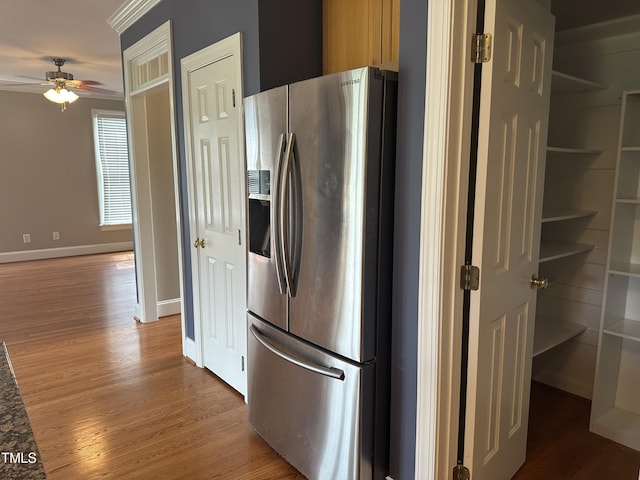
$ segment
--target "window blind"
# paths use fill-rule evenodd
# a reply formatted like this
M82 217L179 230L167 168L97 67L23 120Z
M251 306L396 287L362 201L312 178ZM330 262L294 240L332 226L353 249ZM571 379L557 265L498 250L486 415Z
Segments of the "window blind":
M96 158L100 203L101 225L116 225L131 224L132 220L128 152L126 122L123 112L93 111Z

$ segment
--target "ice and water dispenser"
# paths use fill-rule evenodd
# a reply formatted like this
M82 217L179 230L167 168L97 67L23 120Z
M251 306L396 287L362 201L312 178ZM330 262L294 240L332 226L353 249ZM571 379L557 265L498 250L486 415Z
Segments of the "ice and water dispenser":
M247 173L248 177L249 219L249 251L267 258L271 257L271 244L270 240L271 236L270 207L271 198L270 185L270 170L249 170Z

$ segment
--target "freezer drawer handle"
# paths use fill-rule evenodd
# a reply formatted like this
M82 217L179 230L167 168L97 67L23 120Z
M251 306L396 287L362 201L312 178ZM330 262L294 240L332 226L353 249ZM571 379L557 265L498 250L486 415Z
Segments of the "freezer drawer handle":
M262 335L255 325L251 325L250 330L256 340L275 355L287 361L307 370L339 380L344 380L344 372L339 369L331 367L328 368L323 366L308 362L304 360L282 351L269 342L269 340Z

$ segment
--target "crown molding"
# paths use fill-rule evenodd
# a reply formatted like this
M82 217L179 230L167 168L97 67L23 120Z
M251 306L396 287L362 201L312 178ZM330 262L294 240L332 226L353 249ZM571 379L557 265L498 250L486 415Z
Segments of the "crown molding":
M129 0L124 2L119 9L110 17L107 19L107 23L120 35L134 23L147 13L152 8L162 0Z

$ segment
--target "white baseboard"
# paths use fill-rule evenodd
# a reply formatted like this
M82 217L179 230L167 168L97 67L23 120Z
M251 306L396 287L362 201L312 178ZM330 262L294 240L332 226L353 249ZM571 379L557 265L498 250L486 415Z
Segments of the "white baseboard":
M197 364L196 357L196 346L195 341L187 337L183 339L183 355Z
M157 308L158 317L162 317L180 314L181 312L181 305L180 298L175 299L161 301L158 301Z
M0 253L0 263L6 263L23 261L27 261L74 256L107 253L133 250L133 242L120 242L116 243L111 243L65 247L31 250L7 252Z

